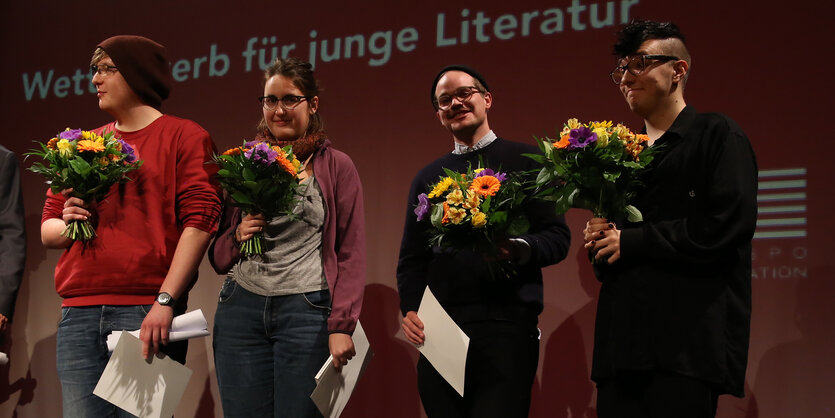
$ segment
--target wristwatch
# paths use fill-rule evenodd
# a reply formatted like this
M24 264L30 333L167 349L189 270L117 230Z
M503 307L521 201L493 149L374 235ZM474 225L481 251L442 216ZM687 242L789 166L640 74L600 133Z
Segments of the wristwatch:
M166 292L159 292L156 298L156 301L159 305L164 306L173 306L175 302L174 298L168 293Z

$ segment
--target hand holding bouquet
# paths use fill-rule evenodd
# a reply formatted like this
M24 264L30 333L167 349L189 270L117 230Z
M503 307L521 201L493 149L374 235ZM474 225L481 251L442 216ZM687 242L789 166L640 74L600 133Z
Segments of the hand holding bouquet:
M541 189L540 196L556 202L557 212L563 214L570 208L590 209L596 217L609 219L624 218L633 222L642 221L641 212L630 203L636 187L640 184L639 176L644 168L652 161L654 148L648 148L646 135L635 134L622 124L614 125L609 121L582 124L576 119L569 119L560 133L559 139L545 138L538 141L544 155L528 155L544 165L536 179L537 186Z
M105 197L113 184L130 180L126 175L131 171L138 169L142 164L132 146L114 136L114 132L106 132L102 135L89 131L68 128L41 146L41 150L32 150L26 154L43 158L44 162L36 162L28 170L44 175L53 193L65 192L69 197L76 197L86 202L99 200ZM96 236L95 230L89 220L80 221L76 220L69 223L61 235L73 240L88 241Z
M291 216L297 200L296 196L298 185L297 174L301 164L291 151L291 145L283 148L264 142L249 141L239 147L231 148L213 159L220 167L218 173L219 181L231 198L233 205L241 208L244 212L252 214L261 213L268 219L275 216L284 215ZM246 256L263 253L264 247L263 237L259 232L241 244L241 253Z
M496 245L505 238L526 233L530 225L521 207L526 197L522 180L518 175L498 172L488 168L470 168L466 173L458 173L444 168L446 176L442 176L438 182L431 185L429 193L421 193L418 197L418 204L414 211L418 221L422 221L428 217L432 227L429 245L457 249L469 248L495 258L498 251ZM495 270L491 264L491 271Z

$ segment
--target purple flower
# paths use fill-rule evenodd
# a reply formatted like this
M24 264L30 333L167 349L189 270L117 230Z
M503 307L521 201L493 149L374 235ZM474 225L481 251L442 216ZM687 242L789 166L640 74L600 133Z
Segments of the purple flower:
M269 166L275 162L278 155L278 153L271 148L267 143L261 142L256 145L252 148L244 153L245 157L255 161L259 162L263 165Z
M125 156L124 161L127 163L134 163L137 159L134 148L132 146L120 139L117 141L121 144L122 152Z
M570 130L568 149L584 148L589 144L597 141L597 134L587 127L583 126L582 127Z
M67 129L59 134L59 138L62 139L72 140L76 140L80 138L82 130L80 129L75 129L71 130Z
M419 201L418 205L414 210L415 215L417 216L417 221L421 221L425 215L429 212L430 203L426 194L422 192L418 197Z
M484 176L494 176L499 182L503 182L507 178L507 174L499 172L499 173L494 172L493 170L489 168L485 168L479 172L473 177L476 178Z

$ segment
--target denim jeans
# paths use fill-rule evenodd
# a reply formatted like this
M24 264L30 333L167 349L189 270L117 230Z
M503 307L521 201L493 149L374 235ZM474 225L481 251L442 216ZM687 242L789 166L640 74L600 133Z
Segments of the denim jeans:
M322 417L309 395L315 387L315 375L329 356L327 321L329 315L330 293L326 290L283 296L261 296L248 291L237 284L233 279L227 278L222 287L215 318L213 347L219 390L225 417Z
M58 326L56 349L57 371L62 388L63 414L64 418L111 417L131 417L132 415L93 394L94 389L110 357L106 344L106 338L112 331L131 330L139 329L151 305L118 306L100 305L98 306L72 307L62 307L62 316ZM187 342L169 343L162 351L181 363L186 359Z

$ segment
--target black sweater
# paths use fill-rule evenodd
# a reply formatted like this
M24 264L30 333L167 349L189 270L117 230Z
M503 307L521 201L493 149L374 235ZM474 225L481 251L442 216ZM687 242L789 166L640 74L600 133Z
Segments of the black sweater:
M469 250L451 251L428 247L430 222L418 222L413 211L418 202L417 195L429 192L428 187L444 175L443 168L458 172L465 172L470 164L476 168L481 157L485 167L504 172L522 172L539 169L538 163L520 154L540 152L535 146L498 139L484 148L465 154L447 154L424 167L413 180L409 193L404 230L397 269L397 276L402 312L417 311L427 284L443 307L457 323L491 320L509 320L536 324L543 307L543 288L541 268L558 262L565 258L569 247L570 235L563 216L556 216L553 205L529 200L524 209L531 223L530 232L520 237L531 245L531 257L526 264L515 266L513 275L509 278L491 279L483 255Z

